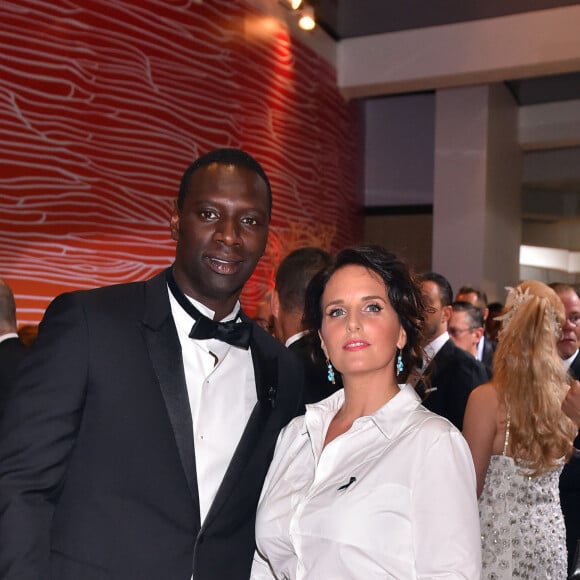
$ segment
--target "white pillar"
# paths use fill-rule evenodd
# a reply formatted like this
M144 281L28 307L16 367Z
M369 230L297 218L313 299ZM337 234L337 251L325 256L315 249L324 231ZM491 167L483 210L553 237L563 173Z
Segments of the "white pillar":
M522 157L518 142L518 115L517 104L508 89L502 84L439 90L436 94L435 119L435 153L433 227L433 270L447 276L455 291L463 284L478 286L486 291L490 300L503 300L505 296L504 286L517 284L519 273L519 246L521 242L521 175Z

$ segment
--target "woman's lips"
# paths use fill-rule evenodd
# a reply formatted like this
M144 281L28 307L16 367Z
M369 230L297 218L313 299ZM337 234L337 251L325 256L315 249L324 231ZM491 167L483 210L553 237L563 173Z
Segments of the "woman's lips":
M369 346L367 342L359 340L351 340L344 345L344 350L351 351L356 351L361 350Z

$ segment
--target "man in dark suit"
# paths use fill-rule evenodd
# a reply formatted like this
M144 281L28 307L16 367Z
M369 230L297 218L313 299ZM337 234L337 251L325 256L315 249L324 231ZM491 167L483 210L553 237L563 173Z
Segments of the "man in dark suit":
M0 577L5 580L248 580L254 549L255 508L280 428L299 412L304 373L295 357L239 310L239 294L266 248L272 201L269 182L259 163L238 149L220 149L198 159L184 174L169 226L177 247L173 266L147 281L61 295L48 308L32 353L27 357L0 429Z
M490 311L488 306L488 302L486 293L474 287L468 286L462 286L459 290L456 296L456 301L461 301L468 302L481 310L483 319L483 326L486 326ZM482 363L491 379L493 368L493 358L497 344L494 340L492 340L484 331L477 345L477 349L474 357Z
M465 409L469 395L475 387L486 382L486 371L482 364L471 355L454 344L448 333L448 325L452 312L452 289L446 278L438 273L431 272L421 275L421 287L426 306L426 317L424 329L424 348L427 359L424 364L425 368L414 371L421 376L415 387L423 399L423 404L430 410L447 418L461 431Z
M15 380L19 364L26 352L26 348L19 338L17 333L16 308L14 297L11 288L2 280L0 280L0 416L2 415L9 392Z
M328 252L316 247L304 247L295 250L286 256L279 265L276 274L275 287L272 293L271 305L276 337L299 357L305 368L305 382L304 397L305 403L315 403L325 398L341 387L338 375L334 383L328 382L328 373L318 334L309 332L303 321L305 292L310 282L316 274L331 264L332 258Z
M580 299L573 286L562 283L549 284L559 296L565 308L566 318L561 335L557 344L559 354L572 377L576 380L580 380ZM569 570L571 574L572 560L580 538L580 452L576 451L570 461L565 465L560 478L560 498L566 526L566 535L568 554ZM580 448L580 432L574 443L576 449Z

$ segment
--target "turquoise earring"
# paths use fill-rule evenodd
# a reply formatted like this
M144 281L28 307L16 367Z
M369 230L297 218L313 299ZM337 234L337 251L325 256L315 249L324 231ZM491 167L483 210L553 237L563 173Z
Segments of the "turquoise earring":
M328 358L327 361L327 366L328 372L327 377L328 381L334 385L335 383L335 375L334 370L332 364Z
M402 358L401 350L398 349L398 351L396 363L396 376L398 376L403 372L404 368L404 366Z

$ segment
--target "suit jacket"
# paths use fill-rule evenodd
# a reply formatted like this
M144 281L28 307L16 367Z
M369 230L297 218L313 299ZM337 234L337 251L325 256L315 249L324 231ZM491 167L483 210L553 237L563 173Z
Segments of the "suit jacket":
M416 388L420 395L424 397L423 405L432 411L448 419L460 430L462 429L463 418L468 397L472 390L477 386L487 381L485 367L470 354L458 347L449 339L437 353L427 367L424 374L428 377L429 388L434 390L424 395L425 384L422 380L418 382Z
M0 417L2 414L10 391L16 379L18 367L26 352L26 346L16 337L3 340L0 344Z
M306 404L316 403L329 396L341 387L341 383L339 374L335 372L335 385L329 382L327 376L328 372L322 356L319 363L314 362L311 356L311 347L306 337L302 337L287 347L297 355L303 364L305 371L305 377L304 400Z
M483 346L482 359L481 361L485 368L487 375L487 380L491 379L493 372L493 359L497 343L491 340L484 335L481 340L483 340Z
M566 527L566 539L568 552L569 572L571 571L572 561L577 543L580 539L580 451L576 451L570 461L565 465L560 478L560 499ZM571 364L569 371L574 379L580 380L580 352ZM580 431L575 440L574 445L576 449L580 449Z
M193 432L179 339L171 313L164 272L148 281L66 294L56 298L47 311L34 348L22 366L22 372L0 428L0 577L4 580L190 580L192 573L195 580L248 580L254 548L254 513L279 431L299 411L304 372L292 354L255 324L251 345L258 395L258 400L205 521L200 525Z

